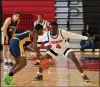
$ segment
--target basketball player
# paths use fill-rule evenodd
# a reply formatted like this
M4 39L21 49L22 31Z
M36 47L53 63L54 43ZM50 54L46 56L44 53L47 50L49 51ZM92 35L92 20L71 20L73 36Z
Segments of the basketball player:
M6 74L3 80L3 82L7 85L14 85L12 81L11 80L12 76L13 76L23 68L25 67L27 63L26 60L24 49L24 47L28 46L29 44L33 42L34 48L34 49L39 56L41 56L41 55L38 49L37 50L37 45L38 35L43 35L43 26L39 24L38 23L35 27L34 31L33 32L27 31L20 34L14 37L10 42L10 51L16 62L15 66L14 64L13 66L8 74Z
M44 15L42 14L38 14L38 20L34 22L34 26L35 28L36 24L40 24L44 27L43 28L44 33L49 31L50 23L48 21L44 20ZM42 36L39 36L37 45L39 50L40 50L41 44L43 43L42 40ZM39 57L36 53L37 58L36 56L37 60L37 61L35 65L39 65L40 59L39 61Z
M84 73L82 68L76 57L74 53L70 47L70 46L66 39L68 38L77 39L87 40L91 40L93 39L92 37L88 37L73 33L69 32L65 30L62 30L58 29L58 24L56 22L52 22L51 24L50 22L50 31L46 33L45 33L43 37L46 48L50 43L52 47L52 48L49 49L46 53L43 58L48 58L49 60L52 56L53 58L57 57L59 54L63 54L66 58L70 58L75 64L80 73L82 77L85 82L89 82L89 79L85 73ZM39 70L38 74L34 79L35 81L39 81L43 80L42 71L43 73L43 71L40 67Z
M9 68L9 66L13 64L10 57L11 57L9 50L9 43L12 38L13 40L14 34L15 36L16 29L19 23L20 19L19 20L20 16L20 13L18 11L14 11L13 14L13 16L12 17L8 17L5 21L1 29L2 29L2 37L3 51L4 65L5 68ZM8 57L7 54L7 50L8 52Z

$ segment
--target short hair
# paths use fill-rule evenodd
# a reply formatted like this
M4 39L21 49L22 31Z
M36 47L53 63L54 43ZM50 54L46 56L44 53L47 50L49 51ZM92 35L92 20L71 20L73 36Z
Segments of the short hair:
M55 22L51 22L50 24L51 26L55 26L58 27L58 24Z
M45 16L42 14L37 14L40 15L43 17Z
M19 11L15 11L14 10L13 15L19 14L20 16L20 12Z
M34 27L34 31L39 31L37 30L43 29L43 26L40 24L36 24L35 29Z

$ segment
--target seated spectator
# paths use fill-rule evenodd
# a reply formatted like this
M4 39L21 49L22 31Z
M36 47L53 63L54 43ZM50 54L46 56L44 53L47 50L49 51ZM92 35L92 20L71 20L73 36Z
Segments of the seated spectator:
M93 36L100 35L100 30L99 26L95 25L97 24L92 24L88 25L89 24L85 25L84 24L84 28L82 32L82 35L87 36ZM96 51L95 50L95 46L94 48L95 43L99 41L99 39L94 39L94 41L88 44L86 42L82 41L81 41L80 45L81 43L81 51L85 51L83 50L87 48L92 48L92 52ZM83 44L83 42L84 42L84 43ZM84 48L84 46L85 46L85 47Z

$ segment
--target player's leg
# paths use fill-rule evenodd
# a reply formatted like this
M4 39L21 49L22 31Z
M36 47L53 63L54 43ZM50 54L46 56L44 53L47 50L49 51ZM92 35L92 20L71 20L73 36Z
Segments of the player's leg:
M14 85L14 83L12 81L12 77L14 74L12 72L14 69L19 63L19 59L20 58L14 57L15 60L15 64L9 69L8 74L6 74L3 80L4 84L9 85Z
M1 33L1 37L3 38L1 38L3 49L3 55L4 67L5 68L7 69L8 67L7 58L6 51L7 49L5 43L5 38L3 30ZM7 66L7 67L6 68L6 66Z
M64 55L72 60L77 68L81 74L83 78L84 81L89 82L89 79L86 74L85 75L81 66L74 53L70 48L67 48L64 53Z
M54 50L50 49L50 50L46 52L46 54L42 57L49 59L54 58L58 56L58 52L57 54ZM36 77L34 79L35 81L39 81L43 80L43 74L42 76L43 70L39 65L39 72L38 72Z
M42 44L42 36L38 36L37 45L39 51ZM36 63L34 65L38 66L40 62L39 56L36 54L36 59L37 57Z
M25 67L27 64L26 57L20 57L19 62L16 67L12 70L9 72L15 74Z
M20 41L17 41L15 40L16 47L15 48L12 48L12 50L11 51L15 59L16 59L16 62L18 62L17 66L12 71L9 71L14 74L21 70L20 70L26 66L27 62L26 62L25 51L24 51L23 43L21 43ZM18 47L16 48L16 47ZM13 44L12 44L13 45ZM17 59L18 58L18 59ZM19 61L19 62L18 61Z
M10 49L12 56L14 56L16 63L17 64L13 65L12 69L10 70L12 70L17 66L18 60L17 56L20 56L20 53L18 47L19 49L18 45L19 47L19 41L17 40L11 40L10 45ZM11 80L12 76L11 76L8 74L10 73L6 74L3 80L3 82L7 85L13 85L12 81ZM15 58L15 56L16 56L16 57Z
M9 72L12 72L15 68L20 62L19 58L20 59L19 57L14 57L15 63L9 70Z
M16 62L15 66L14 64L13 66L9 72L10 73L6 74L3 80L3 82L7 85L14 85L14 84L11 79L12 79L13 76L22 69L26 66L26 58L24 57L14 57Z
M8 45L3 44L3 56L4 64L4 68L7 69L9 68L8 58L7 53L8 55Z
M4 81L6 84L9 83L8 85L13 85L12 80L11 82L11 77L16 73L20 71L20 70L26 66L26 62L25 53L23 47L22 43L21 45L20 42L18 40L14 39L10 42L10 49L11 53L14 58L16 62L15 66L14 64L13 66L7 75L5 76ZM20 57L21 56L23 57Z
M38 66L40 62L39 55L36 54L36 59L37 57L36 63L34 65ZM40 47L38 47L38 50L40 50Z
M12 66L13 66L13 61L12 63L13 59L10 51L9 44L8 46L8 61L9 67Z
M5 43L6 38L3 31L2 31L1 35L2 33L2 38L3 50L3 56L4 64L4 68L7 69L9 68L8 57L8 44Z
M11 58L12 57L9 49L9 45L3 45L3 54L4 64L4 68L8 69L9 67L13 65Z

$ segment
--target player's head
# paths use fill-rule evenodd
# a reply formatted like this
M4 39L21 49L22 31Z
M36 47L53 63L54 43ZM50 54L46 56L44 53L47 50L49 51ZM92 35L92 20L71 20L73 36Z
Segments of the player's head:
M43 35L43 26L41 24L37 24L34 29L34 33L35 32L39 35Z
M44 15L42 14L38 14L38 21L41 22L43 21L44 17Z
M13 19L14 21L18 21L20 17L20 12L16 11L14 11L13 14Z
M58 24L55 22L51 22L50 25L50 31L53 33L57 33L58 29Z

